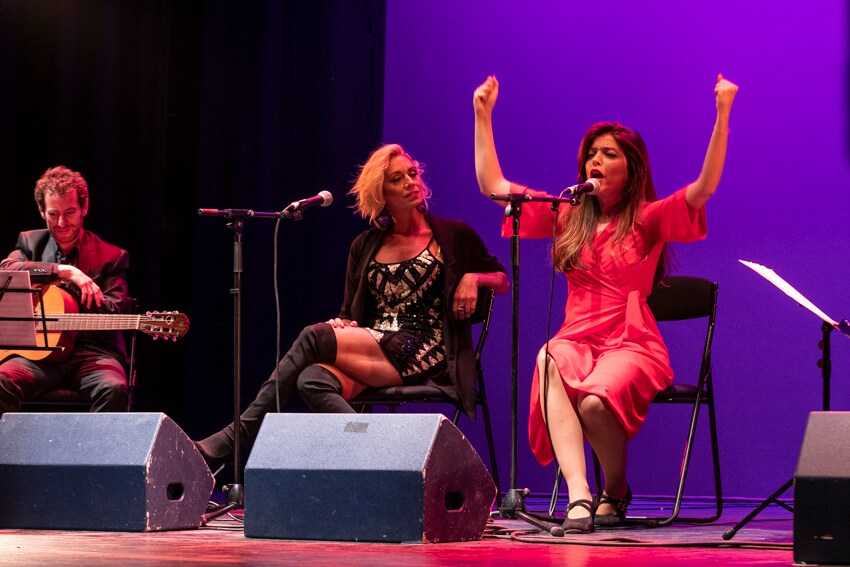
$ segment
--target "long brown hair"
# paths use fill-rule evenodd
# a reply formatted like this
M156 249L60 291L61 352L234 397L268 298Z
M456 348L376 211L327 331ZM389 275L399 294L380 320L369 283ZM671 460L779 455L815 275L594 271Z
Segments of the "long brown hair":
M633 229L641 203L654 201L658 198L651 175L648 152L641 136L635 131L617 122L598 122L589 127L581 142L578 153L578 182L588 181L585 166L589 156L589 151L596 139L609 133L619 145L625 156L627 164L627 177L620 199L609 212L612 217L619 216L613 242L614 246L620 244ZM553 261L556 268L564 273L574 269L588 269L580 260L581 251L594 238L601 211L598 197L585 194L580 204L575 206L562 222L553 246ZM657 283L664 275L667 265L668 250L665 244L654 278Z

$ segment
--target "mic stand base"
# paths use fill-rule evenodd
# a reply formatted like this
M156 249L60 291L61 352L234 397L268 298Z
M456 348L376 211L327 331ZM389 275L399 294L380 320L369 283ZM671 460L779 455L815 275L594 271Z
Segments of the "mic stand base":
M525 498L530 492L526 487L525 489L510 489L506 492L498 512L499 517L509 519L520 519L546 532L555 537L564 537L564 531L561 526L553 526L529 513L526 511Z
M240 484L223 485L223 490L227 496L225 503L219 508L202 516L201 526L206 525L213 520L236 509L244 509L244 487Z

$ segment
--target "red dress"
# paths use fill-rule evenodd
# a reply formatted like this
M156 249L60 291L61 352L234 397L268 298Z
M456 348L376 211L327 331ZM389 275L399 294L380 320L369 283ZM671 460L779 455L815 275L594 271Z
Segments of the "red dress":
M673 375L666 349L646 300L652 288L654 275L664 242L687 242L706 238L705 208L693 209L686 202L684 188L664 199L643 204L636 218L635 229L621 244L611 248L617 220L613 219L582 252L581 260L588 269L567 272L568 292L563 326L549 342L549 353L557 365L568 395L574 406L578 392L599 396L622 424L629 440L635 435L644 421L649 405L656 394L671 384ZM535 365L530 401L529 440L533 453L542 465L548 465L554 458L542 414L538 371ZM548 202L524 203L519 236L534 238L552 238L554 215ZM512 235L511 220L508 216L503 227L503 237ZM513 185L512 192L546 194Z

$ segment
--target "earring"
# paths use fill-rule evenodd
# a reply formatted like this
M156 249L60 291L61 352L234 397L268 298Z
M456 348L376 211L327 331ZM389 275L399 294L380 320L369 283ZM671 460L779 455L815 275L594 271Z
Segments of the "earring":
M390 213L389 209L385 208L376 219L375 221L378 227L385 230L391 228L394 222Z

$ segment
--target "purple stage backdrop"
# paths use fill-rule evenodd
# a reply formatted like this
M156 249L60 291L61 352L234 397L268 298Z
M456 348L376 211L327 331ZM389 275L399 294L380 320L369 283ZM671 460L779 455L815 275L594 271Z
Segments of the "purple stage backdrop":
M741 86L733 111L727 164L719 191L708 204L709 237L705 242L677 246L678 273L698 275L720 282L718 322L714 346L714 367L725 494L763 498L793 475L808 412L822 407L820 321L737 260L744 259L768 265L834 319L850 318L850 136L848 126L848 14L845 0L773 3L723 0L708 2L615 2L388 0L387 18L384 141L400 143L427 165L435 213L465 219L481 233L491 250L509 266L509 242L499 236L500 211L479 194L474 174L472 91L490 73L498 76L501 86L494 122L502 166L507 178L554 192L575 182L577 144L589 123L617 119L638 130L647 142L658 192L664 197L697 177L714 120L713 83L719 71ZM533 359L546 337L551 270L547 242L526 240L522 244L518 487L549 491L555 469L537 466L528 448L526 422ZM654 407L631 449L629 471L636 494L673 494L687 416L674 408ZM499 296L485 363L503 478L503 489L508 487L510 403L510 296ZM832 410L850 410L850 339L832 332ZM680 375L693 374L701 336L691 329L667 340ZM710 494L707 437L703 420L688 495ZM560 274L555 280L552 331L561 324L566 285ZM484 455L478 426L463 426Z

